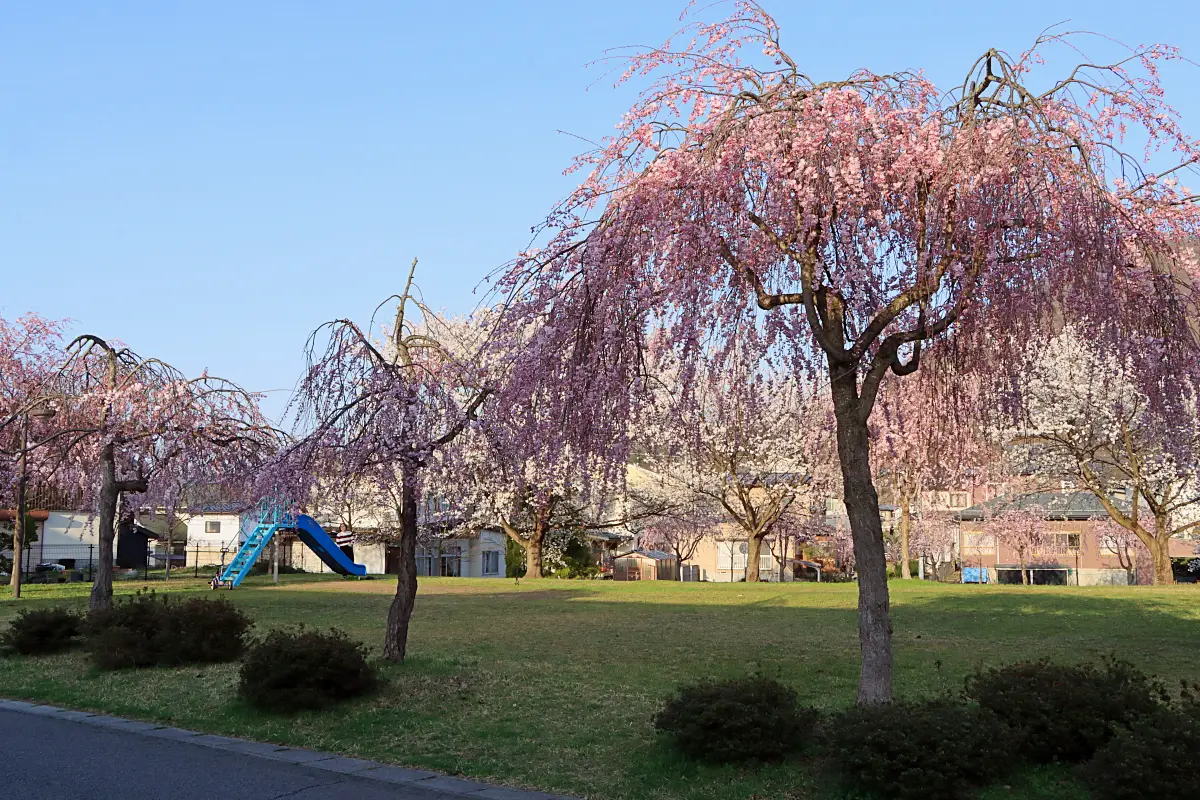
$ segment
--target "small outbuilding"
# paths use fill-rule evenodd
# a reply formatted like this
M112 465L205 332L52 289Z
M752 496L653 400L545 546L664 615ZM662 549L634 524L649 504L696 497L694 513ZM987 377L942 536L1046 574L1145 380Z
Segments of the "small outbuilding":
M658 550L649 550L638 548L617 556L613 559L613 579L617 581L658 580L678 580L678 562L674 555Z
M818 562L797 558L793 560L793 580L808 580L810 575L815 576L815 580L819 583L822 579L823 565Z

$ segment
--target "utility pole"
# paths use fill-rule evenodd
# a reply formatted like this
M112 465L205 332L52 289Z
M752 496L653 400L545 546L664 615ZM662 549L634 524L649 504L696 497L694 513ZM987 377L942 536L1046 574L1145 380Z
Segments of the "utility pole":
M271 557L272 563L272 567L273 583L278 584L279 580L278 540L278 534L272 536L272 553Z

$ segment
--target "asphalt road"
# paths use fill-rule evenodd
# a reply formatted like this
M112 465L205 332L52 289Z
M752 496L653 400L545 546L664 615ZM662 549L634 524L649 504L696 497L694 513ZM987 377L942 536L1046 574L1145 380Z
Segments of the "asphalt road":
M3 764L0 795L4 800L270 800L450 800L464 797L403 784L394 785L300 765L174 741L29 714L0 710L0 752Z

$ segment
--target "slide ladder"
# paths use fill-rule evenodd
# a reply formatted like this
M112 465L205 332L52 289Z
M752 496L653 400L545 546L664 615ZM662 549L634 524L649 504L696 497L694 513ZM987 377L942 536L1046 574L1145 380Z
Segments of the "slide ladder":
M250 572L271 539L281 530L291 530L333 571L339 574L361 576L366 574L365 566L355 563L347 557L323 528L311 516L280 513L277 508L267 506L261 510L258 523L252 532L247 535L232 560L221 572L216 583L233 588L237 587Z

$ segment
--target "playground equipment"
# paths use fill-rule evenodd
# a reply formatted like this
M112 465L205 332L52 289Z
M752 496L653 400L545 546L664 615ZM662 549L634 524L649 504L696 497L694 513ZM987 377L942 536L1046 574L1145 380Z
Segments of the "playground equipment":
M339 574L361 576L366 574L365 566L355 563L348 558L336 544L334 540L312 517L282 510L279 504L264 502L259 509L257 526L246 537L239 547L234 557L213 582L213 589L225 584L231 589L238 586L249 573L268 543L279 531L291 531L331 569Z

